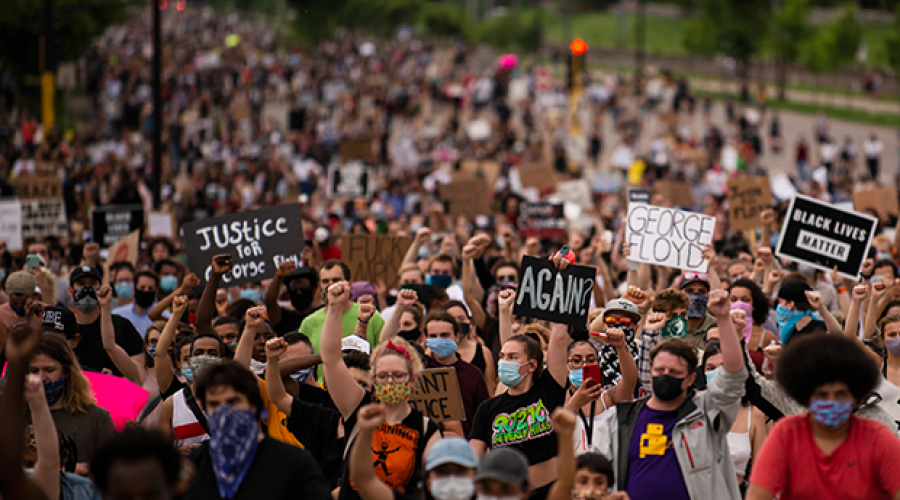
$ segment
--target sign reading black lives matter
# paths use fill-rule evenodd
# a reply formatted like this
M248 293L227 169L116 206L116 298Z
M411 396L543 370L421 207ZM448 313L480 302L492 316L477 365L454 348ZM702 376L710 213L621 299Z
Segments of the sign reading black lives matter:
M108 248L135 230L143 230L145 219L143 207L139 205L129 206L108 205L95 208L91 215L91 228L93 242L97 243L103 248Z
M866 258L877 223L876 218L858 213L839 209L815 199L800 195L795 195L787 211L776 253L780 257L803 263L824 271L831 271L836 265L840 275L850 279L857 279L862 263Z
M287 204L197 221L183 226L190 269L204 270L199 277L204 284L209 279L212 257L219 254L230 254L234 265L232 271L222 277L220 287L228 287L268 279L274 276L279 264L284 261L293 261L299 265L301 253L304 247L304 239L301 224L301 215L296 205Z
M590 267L570 265L563 271L558 271L550 260L525 256L522 260L519 285L513 311L517 315L541 319L561 323L584 326L587 320L596 272Z
M674 269L689 270L699 272L707 272L708 261L701 256L705 245L712 242L716 219L713 217L691 212L639 203L630 203L628 209L626 240L630 245L628 260L665 266Z

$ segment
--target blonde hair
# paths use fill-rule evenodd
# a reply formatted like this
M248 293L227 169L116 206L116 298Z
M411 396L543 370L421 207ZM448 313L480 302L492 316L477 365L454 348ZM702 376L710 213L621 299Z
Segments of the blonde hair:
M49 269L41 267L40 272L46 277L47 289L41 288L41 292L42 300L45 295L49 292L51 297L53 301L56 301L57 293L56 277Z
M60 399L65 410L71 413L85 413L96 401L88 381L84 375L74 353L66 341L61 336L51 333L47 333L42 336L40 345L35 355L44 355L59 363L62 367L63 376L66 380L62 395Z
M381 342L372 353L371 358L370 375L374 377L377 363L385 356L397 356L405 360L410 373L410 381L414 383L422 372L423 366L416 349L407 341L399 337L394 338ZM401 352L393 348L396 347L405 350L406 356ZM393 345L393 347L388 344L390 341Z
M519 335L525 335L529 333L534 333L538 335L543 339L545 343L549 344L551 336L550 334L550 330L545 327L537 323L533 323L526 326L520 330Z

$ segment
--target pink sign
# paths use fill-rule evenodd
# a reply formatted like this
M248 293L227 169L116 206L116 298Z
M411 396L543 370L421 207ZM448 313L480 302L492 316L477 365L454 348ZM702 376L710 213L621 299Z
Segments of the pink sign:
M499 56L497 62L500 69L509 70L513 69L518 65L519 59L517 55L513 54L506 54Z
M83 373L90 383L96 398L96 404L108 411L117 430L122 431L129 420L135 420L142 410L149 398L149 391L123 378L104 374L84 371Z

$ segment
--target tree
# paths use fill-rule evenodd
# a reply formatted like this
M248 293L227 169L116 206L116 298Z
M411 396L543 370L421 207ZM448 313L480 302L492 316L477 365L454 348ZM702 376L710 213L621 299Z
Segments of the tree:
M770 36L768 40L772 53L776 55L778 62L778 75L779 99L783 101L785 97L786 75L786 64L796 62L800 58L803 46L814 34L813 28L808 24L809 6L809 0L786 0L783 6L774 15L772 19Z
M289 5L297 10L295 29L300 37L310 42L319 42L332 36L337 28L361 29L377 35L390 36L399 26L416 23L424 0L290 0Z
M802 53L803 62L811 71L825 71L838 69L854 63L862 37L862 28L859 22L855 5L849 4L843 8L841 15L826 25L814 36L809 39Z
M900 76L900 3L898 3L895 13L893 28L884 41L889 63L895 74L895 76Z
M685 45L691 52L709 56L720 53L730 56L747 65L752 57L759 52L771 14L771 0L699 0L699 18L686 30Z

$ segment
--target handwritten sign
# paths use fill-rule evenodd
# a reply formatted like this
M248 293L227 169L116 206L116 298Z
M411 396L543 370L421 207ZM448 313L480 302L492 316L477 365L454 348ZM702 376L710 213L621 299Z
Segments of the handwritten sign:
M176 221L173 213L164 212L147 212L147 237L160 237L173 239L177 237Z
M691 185L683 182L663 181L658 181L654 184L653 193L660 195L675 206L684 207L689 207L693 206L694 202Z
M110 274L109 269L110 265L117 262L128 262L135 266L139 250L140 240L140 231L136 230L130 233L125 237L119 240L110 247L108 257L104 264L104 283L108 283Z
M557 270L549 260L525 256L522 260L519 285L513 311L516 315L541 319L553 322L584 326L587 320L596 272L592 267L570 265L563 271Z
M371 168L364 165L358 161L346 164L341 166L335 165L329 169L328 192L328 197L364 197L368 198L372 193L373 181Z
M410 397L409 402L418 410L437 422L457 421L466 421L466 415L465 409L462 399L457 375L454 367L423 370L419 376L416 390Z
M95 208L91 215L91 228L93 241L99 244L106 249L133 231L143 229L145 218L143 207L138 205L128 206L109 205Z
M587 180L581 179L563 182L557 184L557 194L566 202L570 202L578 205L582 207L589 207L593 206L593 195L590 185Z
M62 186L61 179L57 176L23 176L12 179L11 184L15 187L16 195L19 199L62 198Z
M705 245L712 242L716 219L712 217L696 213L645 204L630 203L628 210L628 216L626 230L626 240L630 245L630 254L627 260L665 266L670 268L703 272L707 271L708 261L702 258L702 252Z
M376 164L377 160L377 156L374 149L379 141L369 138L362 139L354 139L342 141L339 148L339 155L342 162L347 162L353 160L360 160L370 165Z
M541 192L550 190L556 186L556 176L553 168L548 162L539 161L537 162L520 165L517 167L522 186L526 188L531 187L537 188Z
M870 210L876 212L881 219L888 220L891 215L896 216L900 215L900 203L898 203L898 194L896 186L879 186L871 189L856 191L853 195L853 203L855 210L860 212Z
M772 193L768 176L756 176L758 177L730 178L727 184L727 191L729 227L738 230L747 230L764 226L760 215L763 211L772 207Z
M832 205L801 195L795 195L788 208L776 252L778 256L802 263L827 272L837 266L839 274L850 279L857 279L861 265L867 254L878 220L873 217L856 212L838 209Z
M479 180L485 183L489 188L493 189L501 173L501 167L499 163L491 161L461 160L459 170L455 172L453 176L454 180Z
M520 207L520 213L518 221L519 234L523 237L536 237L544 239L565 239L568 223L564 213L564 204L538 203L523 203Z
M21 206L18 200L14 199L7 199L5 200L0 200L0 235L0 239L4 239L7 244L7 249L12 252L22 251L23 247L23 242L21 212Z
M279 264L288 260L301 264L300 254L304 246L301 215L296 205L280 205L197 221L184 226L185 243L187 248L189 267L194 270L202 270L201 282L208 280L213 256L225 253L232 255L233 269L222 278L221 287L228 287L259 281L273 277Z
M381 235L349 234L341 237L341 250L342 260L349 266L353 281L367 281L374 284L378 278L383 278L386 286L390 289L399 287L399 278L398 271L402 265L403 259L412 242L412 238Z
M448 184L440 185L439 190L440 198L444 202L446 213L453 217L463 216L470 220L480 215L490 215L492 211L491 203L493 199L493 192L483 180L459 180Z
M51 236L65 236L69 230L64 198L40 198L38 199L20 199L21 211L22 237L41 239Z

